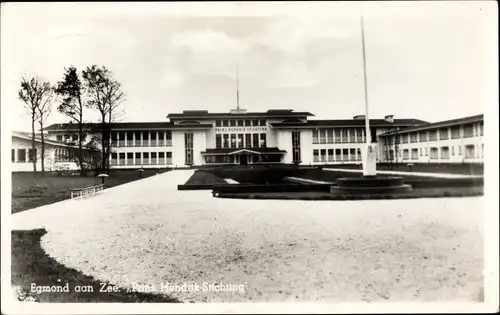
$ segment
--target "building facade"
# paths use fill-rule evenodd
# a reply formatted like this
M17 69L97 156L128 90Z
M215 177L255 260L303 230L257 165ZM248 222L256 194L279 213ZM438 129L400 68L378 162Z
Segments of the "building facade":
M35 134L35 149L33 152L32 143L32 137L31 133L23 132L12 132L11 159L12 172L33 172L33 160L35 160L37 172L42 170L42 143L40 134ZM44 167L46 171L55 171L59 162L69 162L76 161L75 157L78 156L78 146L72 141L72 137L68 137L67 141L59 141L51 139L52 137L47 133L44 138ZM92 159L98 151L85 148L83 153L88 161Z
M199 165L289 163L312 165L339 164L354 164L361 163L361 150L366 142L365 127L365 120L363 115L356 116L352 119L334 120L316 120L308 119L314 114L286 109L269 110L265 112L250 112L239 109L224 113L210 113L206 110L187 110L180 113L172 113L167 116L169 121L142 123L111 123L111 145L110 164L112 168L149 168L199 166ZM377 158L378 162L453 163L471 162L478 163L482 162L482 126L483 120L482 115L447 122L431 123L416 119L395 119L391 114L381 119L370 119L371 141L378 143ZM77 133L77 124L55 124L46 128L49 139L58 142L73 139ZM85 130L90 130L98 124L85 124ZM420 133L428 135L425 141L419 137ZM445 136L445 127L449 136ZM434 130L439 130L435 137ZM459 133L455 133L458 125Z

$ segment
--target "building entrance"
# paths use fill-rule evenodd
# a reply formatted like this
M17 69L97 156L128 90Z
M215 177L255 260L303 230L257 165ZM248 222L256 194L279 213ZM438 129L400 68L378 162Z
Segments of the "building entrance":
M248 165L248 155L244 154L243 154L239 156L240 165Z

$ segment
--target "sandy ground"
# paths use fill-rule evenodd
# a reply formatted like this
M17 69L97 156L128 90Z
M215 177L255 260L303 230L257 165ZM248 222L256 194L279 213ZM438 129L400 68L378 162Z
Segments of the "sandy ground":
M152 289L173 295L184 301L238 302L255 301L281 302L290 300L335 302L382 301L473 301L478 299L483 285L482 197L398 200L348 201L243 200L212 198L210 191L176 191L176 185L184 182L193 174L190 170L169 172L106 190L99 195L85 200L69 200L13 215L14 226L22 230L44 226L49 231L42 240L42 247L59 262L102 280L130 288L134 283L152 286L134 289ZM166 283L177 285L198 284L200 291L172 293L165 289ZM212 284L243 285L230 292L202 291Z

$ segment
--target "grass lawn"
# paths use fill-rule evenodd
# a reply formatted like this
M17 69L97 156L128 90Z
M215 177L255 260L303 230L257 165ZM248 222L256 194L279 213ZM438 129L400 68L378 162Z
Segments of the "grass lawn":
M70 198L70 190L74 188L82 188L99 184L101 183L101 179L94 176L83 177L81 176L62 176L55 173L47 172L45 174L29 172L25 173L12 173L12 202L11 211L14 213L27 210ZM108 188L130 182L141 178L138 171L134 170L112 170L109 177L105 179L105 188ZM157 174L157 169L145 169L142 176L144 178ZM167 169L162 169L158 172L163 173Z
M411 163L411 161L403 163L395 164L377 164L377 170L403 171L404 172L425 172L436 173L453 174L476 175L484 175L484 165L476 163L474 164L465 164L467 163L459 164L444 164L422 163L414 163L412 167L408 167L408 163ZM327 167L335 168L354 169L362 169L362 165L355 165L351 164L349 165L338 165L324 166Z
M176 300L166 296L148 293L132 292L116 287L119 292L101 292L102 288L106 289L115 289L114 285L102 281L98 281L75 270L67 268L48 256L43 250L40 245L40 238L47 232L43 229L25 231L12 231L11 235L12 239L12 248L11 252L12 268L12 285L19 287L25 295L35 297L39 302L67 302L72 303L95 302L154 302L158 303L173 302L179 302ZM32 283L41 286L63 286L69 283L69 292L44 292L40 294L30 293ZM92 288L92 292L75 292L77 285L81 288Z
M194 172L194 173L188 180L185 184L186 185L191 185L210 184L227 184L227 182L223 179L208 171L204 171L198 170Z

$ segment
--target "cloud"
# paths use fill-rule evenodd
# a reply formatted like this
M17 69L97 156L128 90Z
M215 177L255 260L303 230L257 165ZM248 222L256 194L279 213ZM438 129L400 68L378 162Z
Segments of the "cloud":
M171 40L171 46L181 48L186 47L194 51L205 53L243 53L249 49L248 43L244 40L234 38L230 37L224 33L207 29L204 31L195 31L183 32L175 34Z

